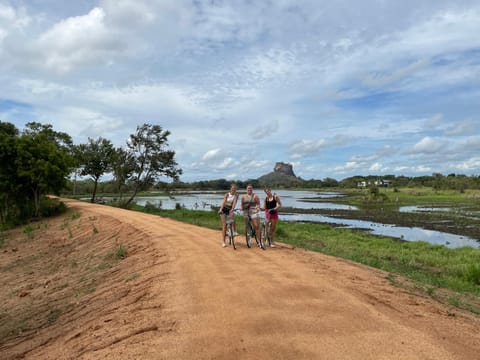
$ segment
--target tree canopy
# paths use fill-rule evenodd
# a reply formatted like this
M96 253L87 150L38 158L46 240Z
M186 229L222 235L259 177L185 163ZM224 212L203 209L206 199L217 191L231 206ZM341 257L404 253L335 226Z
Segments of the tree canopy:
M130 139L127 143L128 153L131 157L133 168L131 174L131 179L133 186L133 191L129 199L127 200L126 205L131 203L139 191L151 186L163 176L178 180L179 176L182 172L174 158L176 153L172 150L167 150L169 131L163 130L161 126L157 125L145 124L137 127L136 133L130 135Z
M88 138L88 143L78 145L75 150L77 161L77 165L80 169L79 174L82 176L90 176L94 182L94 189L92 193L91 202L94 203L99 179L106 173L113 169L115 150L112 143L108 140L100 137L97 139Z

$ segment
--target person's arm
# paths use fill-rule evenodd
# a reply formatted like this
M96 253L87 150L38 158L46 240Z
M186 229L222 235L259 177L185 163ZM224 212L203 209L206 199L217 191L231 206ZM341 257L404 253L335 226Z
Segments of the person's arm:
M244 196L243 194L241 198L241 203L240 208L243 212L244 209L243 206L244 200L243 202Z
M236 194L233 201L232 205L231 212L234 212L239 196L240 195Z
M275 210L279 210L277 209L281 208L282 204L280 199L278 195L275 195L276 202L277 204Z
M260 200L258 196L259 195L255 195L256 210L259 211L260 209Z
M221 205L219 209L218 213L221 213L225 204L227 197L228 194L225 194Z

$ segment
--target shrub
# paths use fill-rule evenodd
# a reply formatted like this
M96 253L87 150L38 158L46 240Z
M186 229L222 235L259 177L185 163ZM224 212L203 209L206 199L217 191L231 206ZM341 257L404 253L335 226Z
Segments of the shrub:
M41 200L39 213L41 217L48 217L64 213L66 212L67 208L65 204L57 199L47 198L46 197Z

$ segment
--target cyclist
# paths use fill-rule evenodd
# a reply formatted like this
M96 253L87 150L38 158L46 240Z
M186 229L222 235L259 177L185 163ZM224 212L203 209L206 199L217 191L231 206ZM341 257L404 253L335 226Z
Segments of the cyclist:
M234 232L234 236L239 235L236 231L236 226L234 212L239 195L237 192L237 188L236 184L231 184L230 191L225 194L222 203L218 212L220 214L222 222L222 237L223 247L226 247L227 245L225 241L227 223L226 225L227 216L229 216L234 220L233 225Z
M281 201L278 195L272 193L270 188L266 187L264 190L266 195L264 202L265 215L266 219L271 221L271 247L275 247L274 241L275 235L276 224L278 220L278 210L281 206Z
M253 186L250 184L248 184L246 189L247 193L242 196L241 201L241 209L243 212L246 228L248 223L248 215L250 215L254 227L256 232L256 234L260 234L259 222L258 221L258 212L260 209L260 200L258 196L253 193Z

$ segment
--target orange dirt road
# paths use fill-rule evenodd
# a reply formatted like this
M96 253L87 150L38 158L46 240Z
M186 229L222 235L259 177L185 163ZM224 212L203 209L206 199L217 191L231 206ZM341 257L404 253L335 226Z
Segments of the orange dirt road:
M384 359L430 359L434 360L451 359L471 360L480 359L480 318L392 286L386 278L387 273L335 258L283 245L263 251L255 247L247 249L243 235L237 238L237 250L221 247L220 232L141 213L65 199L68 206L81 215L70 239L63 237L64 246L71 246L75 241L86 250L93 247L99 252L115 243L125 244L129 256L107 271L94 292L83 297L53 325L38 329L35 334L23 339L12 340L0 347L0 358L57 359ZM82 233L75 231L88 225L87 219L95 223L99 235L88 246L81 242Z

